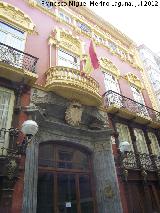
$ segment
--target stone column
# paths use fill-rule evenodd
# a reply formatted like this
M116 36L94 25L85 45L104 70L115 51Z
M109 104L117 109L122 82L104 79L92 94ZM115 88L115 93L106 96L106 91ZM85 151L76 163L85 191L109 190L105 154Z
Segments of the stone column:
M36 138L35 137L27 147L26 154L25 166L24 181L24 185L23 200L22 213L36 213L37 199L37 187L38 169L38 143Z
M119 189L117 179L116 170L113 156L112 152L110 139L105 139L107 140L102 142L98 140L95 144L93 160L94 174L96 182L96 190L97 200L98 212L101 213L121 213L123 212L121 204Z

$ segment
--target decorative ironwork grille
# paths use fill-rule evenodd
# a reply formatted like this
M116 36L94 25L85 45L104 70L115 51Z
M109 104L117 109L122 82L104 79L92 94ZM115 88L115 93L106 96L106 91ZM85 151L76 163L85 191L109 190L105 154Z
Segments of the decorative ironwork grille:
M132 151L128 151L121 155L120 160L122 168L129 169L141 170L143 169L147 171L153 171L160 170L160 158L159 156L155 156L144 153L135 153Z
M160 170L160 156L154 156L154 159L157 169Z
M123 167L129 169L138 169L138 166L136 158L135 153L131 151L125 153L125 157L123 158L122 163Z
M104 100L106 107L108 107L112 105L115 105L119 107L120 108L128 109L129 111L134 112L141 115L149 117L154 121L160 121L160 112L157 111L153 109L135 101L132 99L126 97L118 93L111 90L108 90L104 95Z
M156 168L155 168L151 159L151 156L149 154L143 153L139 153L139 157L141 166L142 168L149 171L156 170Z
M17 68L19 68L24 69L33 73L35 73L35 68L38 60L39 59L29 54L23 52L19 50L9 46L2 43L0 43L0 62L2 62L8 64Z

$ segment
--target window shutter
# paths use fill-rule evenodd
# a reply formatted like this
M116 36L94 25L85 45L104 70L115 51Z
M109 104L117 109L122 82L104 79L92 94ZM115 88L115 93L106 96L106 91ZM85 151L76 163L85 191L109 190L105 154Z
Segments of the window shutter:
M110 90L115 91L115 92L120 93L120 90L119 85L117 80L112 74L104 72L104 81L106 89L106 91Z
M136 138L136 143L138 151L138 152L143 153L149 154L148 153L148 149L145 139L144 134L142 130L138 129L135 128L134 131Z
M151 141L151 145L152 153L155 155L160 156L160 149L159 144L157 138L155 134L151 132L150 133L149 131L148 136Z
M117 130L119 134L119 140L120 142L124 141L128 141L131 145L131 151L134 151L133 146L131 139L129 130L127 125L122 124L118 123L116 125Z
M14 97L14 92L5 88L1 88L0 86L0 129L3 128L9 129L11 126L12 117L13 113L14 101L15 95ZM8 138L6 135L5 139L3 134L0 138L0 146L4 146L3 145L7 148L8 148Z

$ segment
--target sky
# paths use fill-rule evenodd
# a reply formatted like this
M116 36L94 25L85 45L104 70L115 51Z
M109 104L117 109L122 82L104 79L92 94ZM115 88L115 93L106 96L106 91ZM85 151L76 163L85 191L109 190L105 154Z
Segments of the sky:
M120 2L119 5L125 2L124 1L124 0L119 1L109 0L104 0L102 1L106 3L110 6L101 6L100 2L101 0L94 0L94 2L99 2L98 6L89 6L90 2L91 1L87 0L87 6L100 16L124 33L135 42L138 44L136 45L144 44L148 47L154 52L156 53L160 52L160 27L159 23L160 19L160 1L148 0L147 2L152 2L150 3L154 6L137 6L139 5L141 1L137 0L130 0L133 6L131 7L118 7L118 2ZM146 5L146 0L141 2ZM116 5L117 3L117 6L113 6L111 5ZM155 6L155 5L159 5L159 6Z

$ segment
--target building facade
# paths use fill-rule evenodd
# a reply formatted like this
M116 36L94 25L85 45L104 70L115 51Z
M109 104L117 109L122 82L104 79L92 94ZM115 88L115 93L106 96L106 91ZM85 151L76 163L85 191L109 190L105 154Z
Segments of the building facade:
M142 45L138 47L139 53L144 66L144 68L145 70L153 90L156 97L158 107L160 108L160 75L160 59L159 55L152 52L149 48L144 45Z
M0 3L0 103L2 140L0 144L2 148L0 162L1 166L0 177L0 212L25 213L40 213L44 212L51 213L101 213L160 212L159 172L160 166L159 160L160 150L159 146L160 136L159 131L160 125L159 121L160 117L152 90L141 64L134 42L111 25L96 15L86 7L78 7L58 6L57 1L23 0L16 1L6 0ZM22 122L27 119L32 119L38 123L39 131L27 148L25 154L11 156L9 151L14 149L15 143L22 145L23 141L23 135L9 134L2 130L12 127L20 129ZM84 74L80 70L81 56L85 57L88 53L89 45L93 39L100 66L99 70L88 74L86 69ZM120 149L120 144L125 141L130 144L130 150L124 153Z

